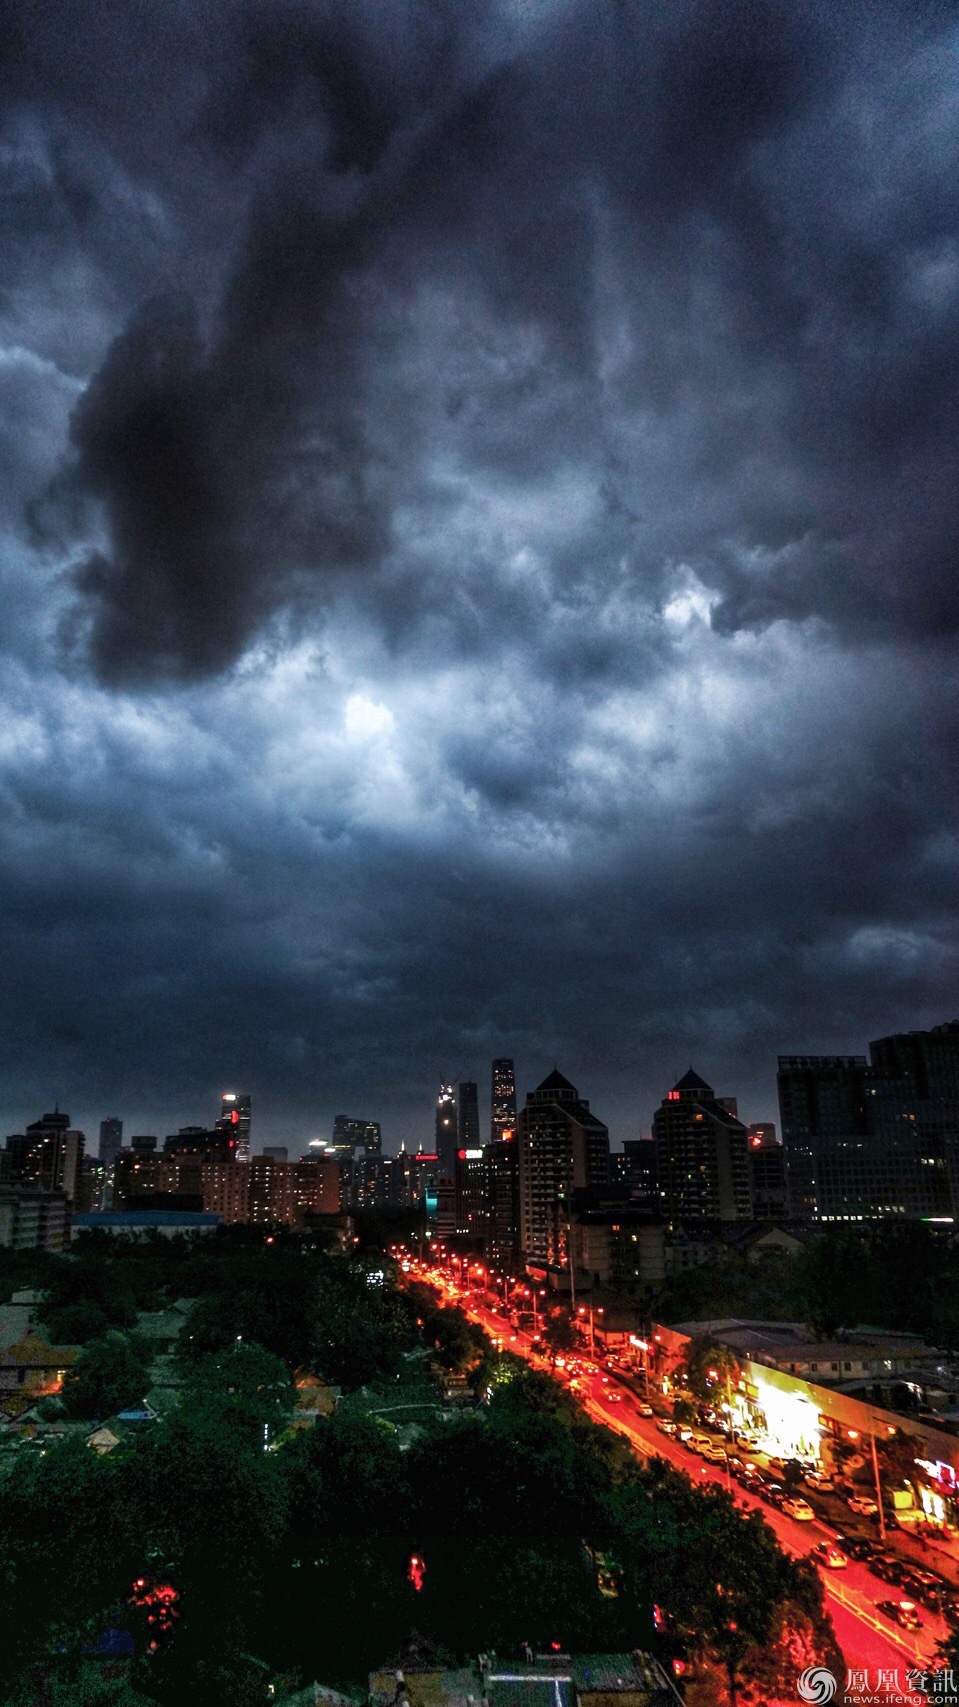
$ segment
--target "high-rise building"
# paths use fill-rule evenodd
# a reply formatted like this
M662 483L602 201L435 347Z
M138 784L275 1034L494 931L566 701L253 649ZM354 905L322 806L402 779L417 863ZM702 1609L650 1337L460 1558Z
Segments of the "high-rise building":
M514 1065L512 1058L497 1058L492 1063L491 1096L491 1140L495 1141L506 1131L515 1132L517 1115Z
M288 1160L288 1148L285 1146L265 1146L262 1153L264 1157L268 1158L274 1161L285 1162Z
M377 1155L381 1153L381 1128L378 1122L343 1114L334 1116L332 1142L334 1149L342 1149L348 1147L353 1154L360 1152L366 1155Z
M754 1220L777 1220L788 1216L788 1200L784 1146L777 1140L775 1123L751 1123L747 1128L749 1148L749 1168Z
M70 1127L69 1115L56 1110L27 1127L26 1133L7 1136L4 1173L6 1179L27 1185L35 1185L47 1191L61 1190L71 1204L75 1201L85 1144L85 1134Z
M154 1152L158 1147L158 1139L156 1135L146 1134L132 1135L130 1142L130 1148L139 1154Z
M75 1203L78 1211L102 1210L105 1206L106 1188L110 1177L102 1161L97 1157L83 1155L78 1177Z
M226 1128L230 1130L235 1141L235 1160L242 1162L249 1162L251 1154L251 1099L250 1094L224 1093L221 1098L221 1111L216 1123L218 1129Z
M123 1133L123 1121L119 1117L111 1116L101 1121L99 1129L99 1159L103 1165L109 1178L116 1155L122 1145Z
M484 1234L486 1251L496 1267L509 1271L515 1266L521 1249L519 1202L518 1146L515 1131L504 1128L492 1142L484 1147L484 1185L485 1217Z
M868 1061L865 1056L786 1056L779 1059L778 1085L790 1213L827 1221L894 1217L943 1220L959 1215L959 1022L951 1022L928 1031L894 1035L872 1042Z
M608 1128L593 1114L574 1086L556 1069L527 1098L517 1120L519 1208L521 1245L526 1257L566 1266L573 1191L591 1187L600 1188L608 1184L609 1164Z
M722 1221L749 1220L752 1212L746 1128L725 1104L733 1099L718 1100L707 1083L690 1069L665 1097L652 1122L659 1198L664 1212L671 1220L704 1219Z
M458 1144L458 1127L455 1089L453 1085L444 1083L440 1088L435 1111L435 1148L444 1177L454 1178L456 1151Z
M478 1149L480 1145L480 1130L477 1083L462 1079L456 1086L457 1141L458 1149Z

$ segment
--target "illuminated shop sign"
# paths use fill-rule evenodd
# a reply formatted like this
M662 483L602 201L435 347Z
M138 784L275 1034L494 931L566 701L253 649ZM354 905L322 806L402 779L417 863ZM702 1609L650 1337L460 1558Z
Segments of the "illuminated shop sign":
M914 1461L918 1468L924 1469L932 1479L939 1482L945 1487L954 1491L957 1485L957 1475L952 1465L943 1461L930 1461L919 1458Z

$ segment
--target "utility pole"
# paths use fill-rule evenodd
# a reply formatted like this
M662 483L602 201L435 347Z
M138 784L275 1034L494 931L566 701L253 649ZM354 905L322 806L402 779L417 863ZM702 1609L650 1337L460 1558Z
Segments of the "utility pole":
M876 1443L875 1430L874 1427L870 1434L871 1452L875 1483L879 1522L880 1536L884 1546L886 1541L886 1529Z

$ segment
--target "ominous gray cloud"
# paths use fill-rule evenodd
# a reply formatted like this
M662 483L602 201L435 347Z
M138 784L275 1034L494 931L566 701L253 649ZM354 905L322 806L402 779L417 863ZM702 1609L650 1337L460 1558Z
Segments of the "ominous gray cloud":
M861 1047L871 1033L949 1016L956 989L956 632L959 621L959 28L944 3L590 0L306 0L109 6L82 0L67 20L44 7L14 14L0 80L0 603L4 625L0 878L9 945L1 997L10 1121L56 1092L91 1120L112 1104L161 1124L236 1077L293 1134L350 1101L415 1136L435 1077L513 1051L532 1075L557 1058L626 1133L645 1123L666 1079L690 1059L767 1115L776 1050Z

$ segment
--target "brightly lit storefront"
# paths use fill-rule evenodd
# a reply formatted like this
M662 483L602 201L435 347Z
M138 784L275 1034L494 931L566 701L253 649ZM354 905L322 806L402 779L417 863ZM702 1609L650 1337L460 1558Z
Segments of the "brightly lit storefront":
M754 1365L750 1368L749 1376L730 1390L729 1399L721 1408L729 1414L734 1427L758 1436L761 1449L772 1455L818 1463L821 1457L822 1418L818 1407L807 1394L765 1378Z

